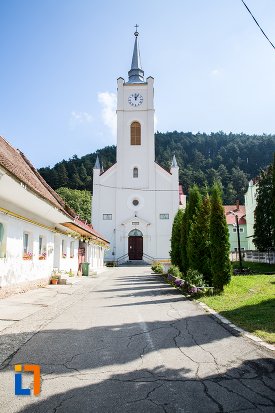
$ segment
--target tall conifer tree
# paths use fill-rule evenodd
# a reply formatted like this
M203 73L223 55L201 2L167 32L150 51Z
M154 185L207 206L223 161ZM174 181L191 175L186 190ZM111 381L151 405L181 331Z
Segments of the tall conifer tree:
M205 281L210 285L212 285L211 267L210 256L211 258L210 243L210 215L211 209L209 195L207 194L204 198L201 207L197 211L195 218L191 226L188 239L188 256L190 267L199 271L203 276Z
M262 170L259 179L257 187L256 195L256 199L257 203L255 210L254 236L253 241L256 247L260 251L267 251L272 248L273 244L273 221L272 198L272 185L273 179L272 166L270 165L266 170Z
M273 250L275 250L275 153L274 151L273 158L273 163L272 180L272 224L273 242Z
M211 201L210 228L210 240L211 262L212 280L214 288L218 291L222 291L225 285L230 282L232 270L229 255L230 251L229 234L223 207L221 195L221 190L219 185L215 183L212 188Z
M195 218L197 211L200 207L202 203L202 198L198 188L195 184L190 190L188 202L182 221L181 241L181 245L182 269L183 273L186 273L189 267L188 252L188 239L190 230L192 223Z
M181 232L182 224L183 210L181 209L180 208L175 216L172 229L171 242L171 249L170 253L171 259L171 264L176 265L181 268Z

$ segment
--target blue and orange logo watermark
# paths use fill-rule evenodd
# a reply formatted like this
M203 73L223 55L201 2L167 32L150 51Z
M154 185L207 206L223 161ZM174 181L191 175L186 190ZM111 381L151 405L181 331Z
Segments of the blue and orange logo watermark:
M33 372L33 395L37 396L38 395L39 395L41 390L40 377L40 367L39 365L29 364L18 364L14 366L15 374L15 395L27 395L27 396L31 395L31 389L29 388L23 388L22 385L22 378L23 372Z

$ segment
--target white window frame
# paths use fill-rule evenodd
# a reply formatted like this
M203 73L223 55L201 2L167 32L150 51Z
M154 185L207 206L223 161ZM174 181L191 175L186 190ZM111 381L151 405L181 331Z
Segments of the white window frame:
M169 220L169 213L160 213L159 218L162 220Z
M75 254L74 255L75 243L74 241L70 241L70 258L74 258Z
M4 223L2 222L0 222L0 258L5 258L6 256L6 228Z
M67 241L64 239L62 239L61 246L61 252L62 258L65 258L63 259L67 258Z
M30 259L34 258L33 257L33 248L32 233L31 233L28 231L24 231L23 234L23 256L27 254L30 255ZM27 239L27 243L25 246L25 239ZM24 237L27 236L27 238Z

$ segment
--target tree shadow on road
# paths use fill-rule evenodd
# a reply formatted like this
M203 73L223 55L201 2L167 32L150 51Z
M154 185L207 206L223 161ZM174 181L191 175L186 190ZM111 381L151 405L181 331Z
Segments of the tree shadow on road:
M150 370L145 369L124 373L116 372L104 375L102 379L98 378L97 383L93 376L93 372L76 374L66 377L66 382L72 389L65 391L58 391L53 395L48 396L42 394L43 400L36 403L32 402L19 411L23 413L62 412L70 413L78 411L82 413L90 412L95 413L142 412L162 412L169 413L175 412L200 413L249 411L256 412L272 412L275 406L274 370L275 366L273 359L257 359L243 362L238 367L228 368L223 374L215 373L203 375L202 379L191 377L189 369L165 369L161 366ZM42 382L47 394L47 389L56 379L48 377ZM58 385L62 387L62 382Z

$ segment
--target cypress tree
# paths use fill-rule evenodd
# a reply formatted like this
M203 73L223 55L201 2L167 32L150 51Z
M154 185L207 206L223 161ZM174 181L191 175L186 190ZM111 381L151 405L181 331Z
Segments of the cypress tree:
M180 270L184 273L185 275L188 269L188 265L187 246L187 239L188 234L187 230L188 220L188 203L184 212L183 211L182 222L181 231L180 250L181 254L180 259L181 257Z
M171 243L171 252L170 250L171 264L176 265L181 268L181 232L182 224L183 210L179 209L174 219L172 228Z
M275 250L275 151L273 155L272 180L272 225L273 243L273 250Z
M207 194L204 198L201 207L197 211L195 218L191 226L188 239L188 255L189 263L191 268L199 271L203 276L208 285L212 285L211 264L210 259L211 255L210 246L210 215L211 209L209 195Z
M195 184L190 190L188 203L184 214L182 220L181 243L181 268L184 274L186 273L189 268L188 251L188 239L191 226L192 223L195 218L197 210L200 208L202 202L202 198L198 188Z
M213 186L211 197L210 229L210 241L211 261L212 280L214 288L218 291L222 291L225 285L230 282L232 270L229 255L230 251L229 234L223 207L222 202L220 186L216 183Z
M260 251L267 251L272 248L273 242L273 229L272 231L273 223L272 196L272 183L273 179L272 166L270 165L266 170L262 170L259 179L256 192L256 198L257 204L255 209L255 213L254 234L253 241L256 247Z

